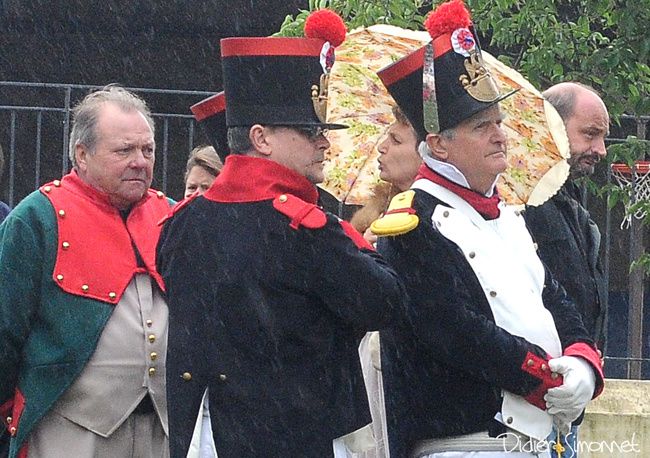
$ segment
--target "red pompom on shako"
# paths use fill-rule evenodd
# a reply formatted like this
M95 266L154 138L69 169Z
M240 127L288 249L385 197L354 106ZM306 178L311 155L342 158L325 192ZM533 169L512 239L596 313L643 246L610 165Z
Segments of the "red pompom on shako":
M321 9L310 14L306 19L304 29L305 37L310 38L317 38L329 42L332 46L337 47L345 40L347 30L343 19L334 11L327 9Z
M451 33L460 28L468 28L471 24L470 14L462 0L453 0L440 5L427 16L424 25L433 40L440 36L449 33Z

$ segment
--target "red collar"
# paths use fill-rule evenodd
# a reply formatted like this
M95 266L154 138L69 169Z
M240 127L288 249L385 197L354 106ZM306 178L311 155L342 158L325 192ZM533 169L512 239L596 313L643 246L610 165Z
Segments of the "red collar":
M110 198L108 194L93 187L81 179L75 169L71 169L73 170L60 180L67 185L67 189L72 193L84 199L92 202L103 210L109 213L120 214L119 210L111 203ZM150 198L147 192L142 199L133 205L132 209L141 206Z
M492 196L488 198L477 192L459 185L453 182L432 170L423 163L419 169L416 179L425 178L451 191L459 196L468 203L487 220L495 219L499 217L500 213L498 206L500 199L496 190Z
M213 201L222 202L250 202L274 199L278 194L289 193L309 203L316 204L318 199L318 193L316 187L303 176L292 170L278 163L268 159L239 155L229 155L226 160L224 167L212 185L203 197Z

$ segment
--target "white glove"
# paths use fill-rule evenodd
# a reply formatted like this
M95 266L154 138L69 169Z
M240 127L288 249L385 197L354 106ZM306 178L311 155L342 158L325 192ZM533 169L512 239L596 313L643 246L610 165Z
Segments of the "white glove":
M592 398L594 393L596 380L594 372L588 362L579 357L565 356L552 359L548 363L551 370L563 375L563 384L558 387L549 389L544 398L547 404L548 413L558 417L558 421L562 423L569 423L577 418L585 408Z

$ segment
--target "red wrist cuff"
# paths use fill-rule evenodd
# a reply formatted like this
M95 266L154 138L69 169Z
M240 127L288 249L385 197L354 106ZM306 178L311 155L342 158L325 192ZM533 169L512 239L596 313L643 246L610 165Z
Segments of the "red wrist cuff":
M540 357L528 351L521 367L523 371L535 377L541 381L540 385L530 393L523 397L530 403L543 410L546 410L546 405L544 397L548 389L563 385L563 377L559 374L552 372L548 365L549 355L545 358Z
M593 346L580 342L571 345L566 348L563 353L564 356L568 356L579 357L587 361L592 367L596 375L596 389L595 387L593 398L597 397L602 391L604 387L604 374L601 359L597 349Z

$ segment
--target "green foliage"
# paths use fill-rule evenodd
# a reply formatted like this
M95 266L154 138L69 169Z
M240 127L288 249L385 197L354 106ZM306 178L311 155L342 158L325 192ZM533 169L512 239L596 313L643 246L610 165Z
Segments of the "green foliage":
M286 17L279 31L276 35L281 36L303 36L304 21L310 12L318 9L327 8L334 10L342 16L350 30L360 27L364 27L376 24L388 24L414 30L421 29L425 13L431 10L432 0L310 0L308 10L302 10L294 17L290 15Z
M537 87L547 87L559 81L576 80L589 84L600 90L611 114L616 120L621 114L644 115L650 114L650 68L647 63L650 52L650 38L641 25L650 22L650 0L569 0L565 1L481 0L467 0L480 31L489 37L489 45L501 51L502 60L522 72Z

